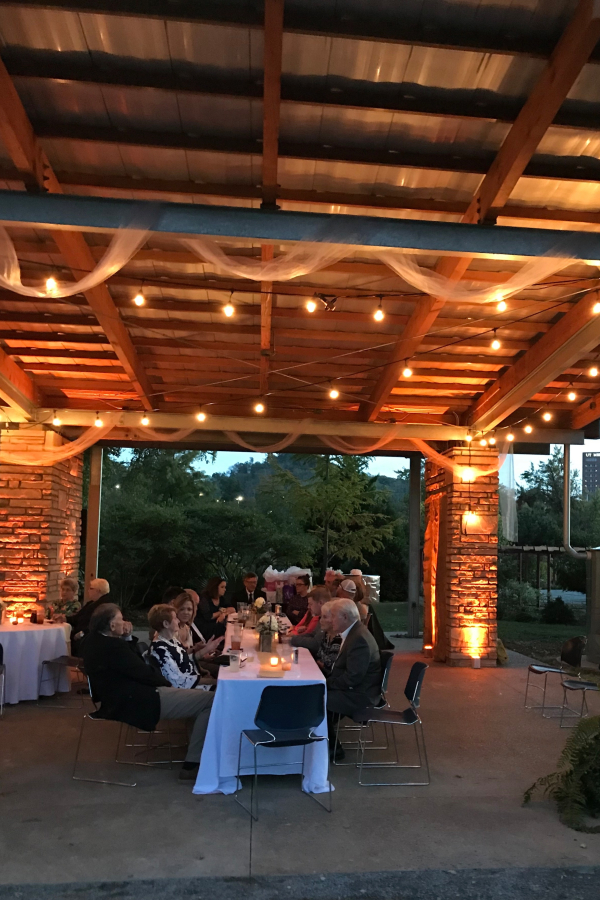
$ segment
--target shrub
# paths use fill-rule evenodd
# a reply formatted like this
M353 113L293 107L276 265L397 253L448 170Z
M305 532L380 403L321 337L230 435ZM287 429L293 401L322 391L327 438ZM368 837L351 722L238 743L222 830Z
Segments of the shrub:
M543 607L540 618L543 623L550 624L562 624L566 625L575 624L576 618L572 609L565 603L561 597L556 598L548 601Z
M536 617L539 600L539 594L532 586L525 582L520 582L513 579L506 582L500 589L498 595L498 619L509 619L522 622L533 621Z

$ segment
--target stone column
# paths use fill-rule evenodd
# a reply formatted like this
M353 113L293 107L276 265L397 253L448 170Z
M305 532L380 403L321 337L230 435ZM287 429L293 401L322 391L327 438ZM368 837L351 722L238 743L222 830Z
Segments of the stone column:
M483 666L494 666L496 661L496 647L498 488L498 474L488 472L497 462L496 450L456 447L442 454L458 466L456 471L451 471L429 460L426 465L426 505L427 525L424 561L425 609L424 643L433 645L433 655L436 660L455 666L472 665L473 657L479 657ZM463 481L461 475L463 467L474 469L478 476L472 483Z
M83 464L80 456L74 458L48 466L0 464L0 598L7 600L22 600L26 605L34 601L44 604L58 601L60 579L68 575L78 576L80 545ZM58 435L41 427L22 426L18 431L2 431L0 442L2 450L43 452L44 447L59 447L63 439Z

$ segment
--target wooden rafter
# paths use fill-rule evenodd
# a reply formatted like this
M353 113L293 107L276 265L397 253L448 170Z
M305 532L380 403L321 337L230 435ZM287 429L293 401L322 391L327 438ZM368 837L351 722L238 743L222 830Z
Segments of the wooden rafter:
M281 85L283 26L284 0L265 0L264 57L262 176L262 206L271 207L276 206L278 183L278 158Z
M260 347L261 354L260 365L260 391L263 396L268 392L269 380L270 358L272 354L272 322L273 300L273 282L261 282L260 307L260 338L261 342ZM262 245L261 252L262 261L266 262L273 258L273 245Z
M43 394L27 374L5 351L0 348L0 398L14 410L23 414L28 418L32 417L38 407L43 406L45 401Z
M62 188L32 128L24 108L6 68L0 60L0 138L3 142L26 185L34 189L55 193L62 193ZM150 386L140 364L129 335L114 304L108 288L103 284L85 292L86 297L111 345L117 354L145 408L151 409L153 404L149 398ZM96 264L82 233L54 231L53 237L67 266L72 269L76 278L93 269Z
M600 37L600 17L594 0L580 0L577 8L531 93L509 132L462 219L466 223L484 222L491 212L503 206L528 164L539 143L586 62ZM361 405L359 417L372 421L377 417L398 377L399 367L417 351L422 336L427 334L444 305L444 301L435 297L424 297L417 307L393 350L388 366L384 369L368 402ZM436 270L451 280L458 280L468 268L473 257L441 259Z

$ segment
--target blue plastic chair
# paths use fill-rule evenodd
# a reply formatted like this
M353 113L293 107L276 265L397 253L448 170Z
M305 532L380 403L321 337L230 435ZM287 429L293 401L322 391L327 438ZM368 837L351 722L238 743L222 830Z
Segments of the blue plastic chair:
M306 745L326 741L328 751L328 737L315 734L313 730L325 720L325 685L321 683L304 686L268 686L263 691L255 719L256 729L243 730L240 735L237 774L237 785L239 791L241 764L242 743L245 738L253 746L254 762L254 771L251 789L250 809L241 801L236 790L234 798L243 809L250 814L254 821L258 821L258 799L257 794L258 780L257 747L272 748L303 746L301 778L301 790L306 793L328 812L332 812L331 797L331 786L328 767L327 777L329 789L329 802L328 806L302 787L304 776Z

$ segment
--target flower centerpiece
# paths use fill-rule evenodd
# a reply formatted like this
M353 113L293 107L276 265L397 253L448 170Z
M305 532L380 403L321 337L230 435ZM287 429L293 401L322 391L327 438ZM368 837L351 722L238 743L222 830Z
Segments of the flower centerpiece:
M257 614L262 612L265 605L265 599L259 595L254 601L253 607Z
M257 624L256 629L259 635L259 652L270 652L272 648L273 636L277 634L279 629L277 617L271 613L267 613L260 618Z

